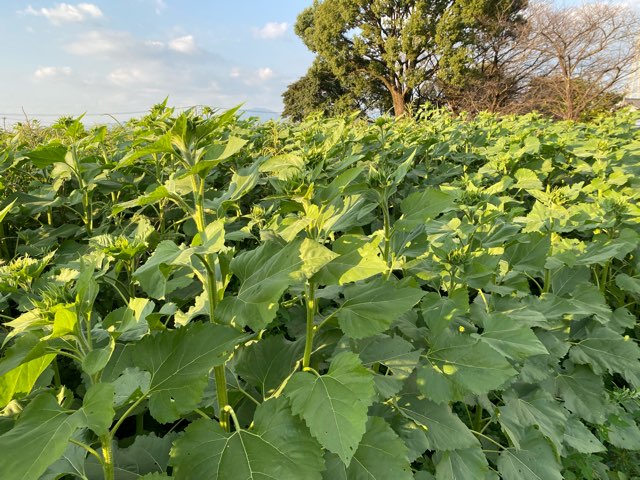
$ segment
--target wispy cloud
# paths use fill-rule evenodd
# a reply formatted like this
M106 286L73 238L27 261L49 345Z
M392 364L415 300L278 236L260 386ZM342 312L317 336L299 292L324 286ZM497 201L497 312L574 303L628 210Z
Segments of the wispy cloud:
M270 79L273 77L274 73L272 69L268 67L264 67L266 68L260 68L257 73L258 78L262 81L265 81Z
M48 78L67 76L71 75L72 71L71 67L57 67L48 66L44 67L41 67L36 70L33 75L36 80L42 80Z
M196 52L197 48L194 37L191 35L187 35L171 40L168 44L169 49L181 53L188 54L192 54Z
M82 56L87 56L113 54L122 53L127 51L135 45L135 39L129 34L125 32L103 31L89 31L79 36L77 40L67 45L66 49L72 54Z
M263 26L259 28L253 28L254 36L261 39L266 39L270 40L279 38L285 35L289 27L288 23L284 22L268 22Z
M27 15L37 16L46 18L52 25L60 25L66 23L80 23L92 19L103 18L103 13L97 5L89 3L80 3L75 5L64 3L59 3L50 8L45 7L36 9L29 5L24 11L18 12Z

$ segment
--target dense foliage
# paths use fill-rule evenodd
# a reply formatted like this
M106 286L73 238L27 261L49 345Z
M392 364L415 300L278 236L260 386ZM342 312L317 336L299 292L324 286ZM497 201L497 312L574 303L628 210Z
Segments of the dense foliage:
M440 111L425 112L414 120L311 119L299 125L239 120L233 112L177 115L161 104L145 117L114 129L84 127L79 119L65 119L50 129L19 128L3 137L0 152L0 325L3 344L0 362L0 479L74 478L283 479L623 479L640 475L640 358L638 316L640 312L640 135L629 112L587 124L550 122L534 116L463 120Z

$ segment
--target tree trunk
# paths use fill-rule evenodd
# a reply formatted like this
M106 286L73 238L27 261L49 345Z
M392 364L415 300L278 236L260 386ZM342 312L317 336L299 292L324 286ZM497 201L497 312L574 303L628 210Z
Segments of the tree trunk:
M399 117L406 115L406 100L404 95L402 92L395 89L390 89L390 91L392 98L394 110L394 116Z

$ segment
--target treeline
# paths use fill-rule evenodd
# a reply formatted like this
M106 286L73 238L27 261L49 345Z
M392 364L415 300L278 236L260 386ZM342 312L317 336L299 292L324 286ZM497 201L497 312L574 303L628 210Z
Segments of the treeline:
M517 113L536 111L561 119L580 119L610 109L622 100L627 82L638 68L640 21L637 11L625 4L589 3L580 6L558 7L551 3L532 3L525 0L317 0L298 16L294 31L317 57L305 76L290 85L283 94L284 115L296 120L318 110L330 115L359 110L365 113L378 112L404 115L426 104L449 108L453 111Z

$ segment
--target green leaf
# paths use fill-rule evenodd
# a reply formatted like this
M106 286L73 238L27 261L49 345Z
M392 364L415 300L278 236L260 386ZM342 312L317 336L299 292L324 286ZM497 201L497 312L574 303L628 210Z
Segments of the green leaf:
M183 250L171 241L166 240L159 243L151 257L140 267L134 273L134 279L138 281L145 292L151 297L157 299L164 299L166 294L173 290L168 283L171 270L170 264L183 253Z
M625 413L610 415L607 424L608 442L616 447L629 450L640 450L640 429L632 416Z
M363 367L357 355L349 352L345 352L337 355L333 360L327 374L320 376L305 372L296 373L289 382L284 392L291 402L293 413L300 416L304 419L312 434L326 449L338 455L344 464L348 466L366 429L367 411L373 400L374 393L372 373Z
M67 147L64 145L52 143L50 144L40 146L26 154L26 157L38 168L44 168L58 162L64 162L67 151Z
M482 341L507 358L514 360L523 360L530 356L548 354L547 350L527 325L517 321L504 314L498 313L494 313L483 318L484 331L481 335Z
M115 347L115 340L110 336L108 345L102 348L97 348L90 351L84 358L82 362L82 371L89 375L95 375L107 366Z
M328 263L312 278L314 282L325 285L342 285L366 279L383 272L387 269L387 265L379 254L379 247L380 239L374 240L353 235L343 235L334 242L333 250L340 255Z
M298 155L291 153L287 153L285 154L277 155L270 158L263 162L260 166L260 171L270 173L276 178L283 180L294 178L302 172L305 166L304 159Z
M436 338L430 350L426 352L426 358L431 363L418 371L418 384L423 392L428 395L429 376L439 376L442 385L450 384L455 399L461 399L461 395L466 392L476 395L480 395L503 386L517 374L508 361L499 353L480 339L475 339L467 335L444 332Z
M616 285L626 292L636 295L640 295L640 279L622 273L615 276Z
M534 275L538 274L544 269L545 263L551 247L551 241L549 235L534 232L520 235L516 243L506 248L502 259L507 261L512 271L525 272Z
M488 477L489 471L487 460L483 452L480 448L469 448L449 451L439 451L435 453L434 460L436 471L436 480L445 480L484 479Z
M208 373L213 367L224 363L236 345L250 336L229 327L207 323L195 323L179 329L163 331L153 336L146 337L133 346L131 354L135 366L152 374L149 389L149 409L152 416L162 424L179 419L182 414L194 411L201 399L208 380Z
M29 480L39 478L49 466L61 457L66 450L68 441L79 426L78 416L70 415L59 406L54 397L48 394L42 394L31 401L21 413L14 427L6 433L0 436L0 452L2 452L2 461L0 461L0 477L4 480Z
M267 242L256 249L240 254L231 261L231 270L241 280L241 285L236 296L225 297L216 310L217 315L226 322L234 322L242 326L248 326L255 331L262 329L274 319L279 305L279 300L283 293L290 285L303 282L304 278L301 250L302 241L297 241L282 246L274 242Z
M398 228L401 230L411 230L427 222L427 220L435 218L442 213L449 210L454 206L455 199L451 194L435 189L429 188L409 195L401 202L402 217L394 223L394 228Z
M29 394L38 379L53 360L56 354L49 354L24 363L0 376L0 409L3 408L13 399L20 396Z
M296 361L300 358L304 347L304 342L290 342L282 336L272 336L253 343L236 354L238 359L234 371L250 384L256 387L265 398L273 393L284 380L293 372Z
M53 331L50 338L56 338L75 333L78 322L78 316L76 312L66 308L61 308L56 311L53 326Z
M602 452L606 451L606 447L599 441L583 423L575 417L571 417L565 424L564 442L579 452L588 454Z
M16 199L4 207L5 208L0 209L0 223L2 223L2 222L6 216L11 210L15 204L17 200L18 199Z
M113 384L109 383L97 383L90 386L84 397L81 411L85 419L85 426L93 431L99 436L107 434L115 415L115 411L113 407L115 394L115 388Z
M517 181L512 188L522 189L527 190L543 190L543 185L536 173L531 170L524 168L520 168L515 172L514 176Z
M361 479L374 480L412 480L413 476L407 456L407 449L401 440L383 419L376 417L371 417L368 422L366 431L349 465L345 466L338 455L331 453L327 453L326 458L327 469L322 476L326 480L357 480Z
M508 448L502 451L497 462L499 472L504 480L562 480L561 467L552 448L542 435L534 429L529 428L521 442L519 449L513 448Z
M423 290L404 284L379 278L374 280L348 286L344 290L345 301L340 307L336 314L342 331L351 338L363 338L381 333L388 329L396 319L417 304L424 295Z
M516 447L520 448L522 440L526 435L526 427L535 426L544 435L554 443L558 451L562 451L565 424L568 417L567 413L557 401L548 393L539 388L533 392L522 396L516 396L512 390L504 395L505 406L499 407L499 421L502 428Z
M590 423L599 424L604 423L608 409L607 400L604 384L602 377L593 373L589 367L577 365L569 372L556 376L555 383L559 395L563 400L567 409Z
M216 480L239 479L318 480L322 478L320 473L324 468L321 449L302 422L293 416L285 399L281 397L261 404L256 410L253 429L249 430L240 429L232 433L224 432L217 423L206 419L197 420L187 427L183 436L176 441L172 450L170 463L174 466L173 477L179 480L207 479Z
M610 373L619 373L636 388L640 387L640 347L628 337L624 337L603 326L597 326L588 330L586 339L581 340L571 347L569 354L572 361L579 364L590 364L595 374L601 375L606 371Z
M398 399L396 407L402 414L424 428L432 450L454 450L479 447L479 442L469 429L451 409L448 405L440 405L425 399L421 396L414 394L405 394Z
M170 478L166 476L162 476L162 472L166 470L173 441L179 436L175 433L169 433L163 437L159 437L152 433L148 435L137 435L133 443L126 448L120 448L115 441L113 445L113 459L116 480L137 480L143 478ZM95 457L90 456L86 462L89 478L103 479L102 467Z

